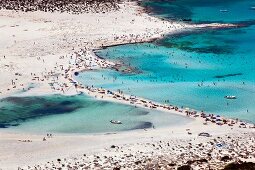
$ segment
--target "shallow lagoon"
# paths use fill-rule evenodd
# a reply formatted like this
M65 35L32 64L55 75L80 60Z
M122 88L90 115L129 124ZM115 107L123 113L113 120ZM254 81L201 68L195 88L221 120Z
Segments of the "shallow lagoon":
M161 127L178 125L180 123L178 122L187 123L192 120L184 117L147 109L137 108L131 106L101 101L95 99L84 95L72 96L64 96L52 95L54 96L22 97L12 97L1 99L0 106L0 124L1 128L10 128L7 130L12 130L25 132L38 133L99 133L114 132L131 130L149 128L159 128ZM123 124L119 125L110 124L111 119L122 121Z

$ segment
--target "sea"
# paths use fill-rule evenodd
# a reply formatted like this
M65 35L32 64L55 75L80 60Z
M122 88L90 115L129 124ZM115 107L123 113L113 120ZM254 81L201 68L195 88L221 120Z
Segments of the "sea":
M159 102L172 104L177 106L220 115L231 118L237 118L251 122L255 122L255 12L254 8L255 4L255 0L209 0L205 1L197 0L180 0L176 1L168 0L156 1L144 1L142 4L154 15L161 18L179 21L187 20L191 23L230 23L239 24L241 27L230 29L204 29L173 35L169 35L162 39L149 43L131 44L111 47L96 51L97 55L103 58L120 63L125 63L127 68L129 67L133 68L134 72L130 73L117 72L113 70L99 70L82 73L78 79L86 85L92 85L112 90L121 90L126 93L143 97ZM236 99L226 99L225 96L236 96Z
M85 85L100 87L111 90L120 90L128 94L142 97L162 103L175 105L183 108L217 114L231 118L236 118L255 123L255 17L255 0L209 0L205 1L199 0L145 0L140 3L153 15L168 20L174 20L178 22L201 23L231 23L240 24L239 28L225 29L204 29L166 36L162 39L147 43L130 44L111 47L95 51L97 55L108 60L124 63L124 68L132 68L133 72L128 73L108 69L83 72L77 76L77 80ZM149 110L126 105L97 100L86 95L68 96L51 95L45 96L11 97L0 99L0 128L17 131L36 133L106 133L148 128L170 127L175 125L188 123L193 120L184 117L153 110ZM119 120L124 124L118 125L112 125L109 120ZM226 99L225 96L236 96L236 99Z

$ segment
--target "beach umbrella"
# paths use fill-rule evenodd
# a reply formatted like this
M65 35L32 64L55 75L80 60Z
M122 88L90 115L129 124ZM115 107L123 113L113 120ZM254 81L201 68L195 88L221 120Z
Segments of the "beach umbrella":
M219 143L215 145L220 148L221 147L223 147L223 144L222 143Z
M205 121L212 121L208 118L206 118Z
M221 118L217 118L216 121L222 121L222 119Z
M199 117L200 115L199 114L195 114L194 117Z
M74 72L74 75L77 76L79 75L79 72Z

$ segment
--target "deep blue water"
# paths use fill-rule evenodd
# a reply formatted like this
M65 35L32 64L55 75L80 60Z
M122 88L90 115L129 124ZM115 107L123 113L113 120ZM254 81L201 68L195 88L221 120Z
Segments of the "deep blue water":
M179 20L185 18L192 19L193 22L225 22L244 23L243 27L234 29L216 30L204 30L178 35L170 35L161 40L150 43L135 44L112 47L97 51L98 55L110 60L123 62L138 70L139 74L130 74L122 73L111 70L94 71L81 74L78 79L85 84L97 86L115 90L119 89L127 93L148 98L156 101L163 102L168 101L172 104L224 115L230 117L237 117L249 121L255 122L255 28L254 24L255 16L255 11L250 8L255 5L254 1L248 0L223 1L217 0L210 0L206 1L196 0L180 0L178 1L155 1L145 2L144 5L150 8L153 14L159 16L169 19L173 18ZM237 96L237 100L228 100L223 97L227 95L233 95ZM229 12L220 12L224 9Z
M192 19L193 22L234 22L247 21L254 20L255 10L251 7L255 6L255 0L208 0L204 1L200 0L144 0L142 5L146 7L155 15L165 18L175 20ZM229 12L222 12L222 10L226 10Z

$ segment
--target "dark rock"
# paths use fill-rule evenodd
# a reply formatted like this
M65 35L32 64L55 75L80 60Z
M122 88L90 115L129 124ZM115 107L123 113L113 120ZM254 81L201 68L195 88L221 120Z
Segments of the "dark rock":
M207 163L209 161L206 159L201 159L196 161L203 163Z
M249 162L240 163L234 162L235 163L231 163L225 166L223 170L254 170L255 168L255 163Z
M135 163L136 165L141 164L141 161L135 161Z
M221 161L222 161L226 162L231 160L233 159L228 156L223 156L221 159Z
M66 12L74 14L78 14L92 12L97 13L101 12L104 13L108 11L114 10L118 10L119 8L118 1L120 0L70 0L72 1L66 0L17 0L19 1L13 0L1 0L0 3L0 9L13 10L17 11L18 10L25 12L35 11L54 12Z
M178 166L177 170L192 170L192 167L189 165L183 165L179 167Z
M111 145L111 148L116 148L116 146L115 145Z
M192 160L188 160L186 163L189 165L194 163L196 161Z
M177 164L173 163L169 163L168 166L175 166Z
M200 163L204 163L209 162L205 159L200 159L196 160L189 160L188 159L187 164L190 165L196 162Z

